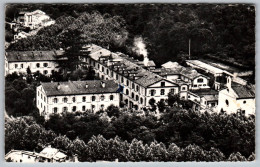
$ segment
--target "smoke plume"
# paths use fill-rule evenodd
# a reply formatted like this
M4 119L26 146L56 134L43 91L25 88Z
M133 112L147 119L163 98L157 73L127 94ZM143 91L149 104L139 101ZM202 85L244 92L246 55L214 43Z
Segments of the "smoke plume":
M134 40L134 44L133 51L137 53L139 55L144 55L142 56L147 57L148 53L146 47L146 46L142 37L135 37Z

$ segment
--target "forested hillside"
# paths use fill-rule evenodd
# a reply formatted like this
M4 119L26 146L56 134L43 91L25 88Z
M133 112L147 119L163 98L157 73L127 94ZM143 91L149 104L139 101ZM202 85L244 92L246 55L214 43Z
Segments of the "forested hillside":
M14 16L12 12L16 13L22 10L26 7L26 10L31 10L38 9L42 10L56 20L56 24L41 30L38 35L18 42L10 46L10 50L40 50L56 49L64 46L63 42L69 43L62 34L78 29L81 31L80 35L84 42L93 42L113 50L122 51L134 56L132 49L135 37L141 36L147 46L149 58L156 60L157 66L170 60L176 61L180 55L188 54L188 48L189 38L191 41L191 52L192 58L201 58L206 55L213 56L245 65L254 68L255 48L255 10L254 6L246 5L228 5L224 4L220 5L212 4L208 5L202 4L126 4L109 5L107 4L99 4L95 5L91 4L57 5L55 4L43 5L36 4L23 6L19 5L9 7L6 11L7 20L12 20Z

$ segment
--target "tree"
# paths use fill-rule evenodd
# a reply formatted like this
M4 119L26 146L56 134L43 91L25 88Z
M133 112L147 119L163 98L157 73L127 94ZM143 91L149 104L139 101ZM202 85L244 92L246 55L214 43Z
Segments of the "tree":
M69 149L71 144L72 144L71 140L66 136L64 135L62 136L60 135L58 136L53 140L52 145L53 147L59 149L63 150L67 150Z
M167 151L165 145L163 143L159 143L155 141L150 144L150 149L147 155L147 157L150 159L148 160L155 161L166 161L167 159Z
M238 152L236 153L234 153L230 154L229 159L228 157L228 161L247 161L247 159Z
M168 161L178 161L182 160L183 153L182 149L179 148L176 144L172 143L171 143L168 148L167 150L168 154Z
M165 100L163 99L161 99L157 104L157 106L160 112L164 112L166 108Z
M183 151L183 155L184 161L205 161L206 154L205 154L204 150L200 147L196 145L188 145Z
M218 149L211 147L211 149L207 152L206 156L208 157L207 160L208 161L216 162L217 161L224 161L225 159L225 155Z
M144 158L144 151L145 153L144 147L142 141L138 141L137 139L133 139L129 147L128 153L129 161L131 161L138 162L143 160Z

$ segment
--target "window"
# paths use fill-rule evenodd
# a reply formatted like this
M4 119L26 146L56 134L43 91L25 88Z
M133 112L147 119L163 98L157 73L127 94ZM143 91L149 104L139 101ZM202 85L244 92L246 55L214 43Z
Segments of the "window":
M44 70L44 73L45 75L49 73L48 72L47 70Z
M40 67L40 63L37 63L36 66L38 69Z
M193 87L197 87L196 83L194 86L193 84Z
M128 99L125 99L125 104L128 105Z
M118 74L116 74L116 80L118 80Z
M174 89L170 89L170 92L173 93L176 91Z
M84 95L82 98L82 102L85 102L86 101L86 97Z
M129 86L129 80L127 80L127 86Z
M107 68L106 72L108 76L109 74L109 70Z
M226 102L225 100L227 106L229 106L229 102L226 98Z
M93 112L94 109L95 111L95 105L93 105L91 107Z
M41 95L41 100L42 98L42 93Z
M43 65L44 67L48 67L48 63L44 63Z
M111 77L114 77L114 74L112 70L111 75Z
M96 97L94 96L92 96L92 101L95 101L96 99Z
M54 98L53 101L54 103L58 103L58 99L56 98Z
M131 97L134 98L134 93L132 93Z
M115 98L114 97L113 95L110 95L110 99L111 101Z
M246 104L246 101L243 101L243 104Z
M140 100L139 99L139 96L137 94L136 96L136 101Z
M82 111L85 111L86 107L84 106L82 106Z
M137 84L136 89L136 91L139 91L139 86Z
M203 86L206 86L206 84L203 84Z
M46 102L46 97L44 97L44 102Z
M68 110L68 108L67 107L63 107L63 112L67 112Z
M124 81L124 78L122 76L121 78L121 83L125 82Z
M150 92L151 96L154 96L156 92L155 90L151 90Z
M184 86L183 85L182 90L186 90L186 87ZM194 84L194 86L195 86L195 85Z
M73 102L76 102L76 98L74 96L72 99Z
M132 83L132 89L136 88L135 87L134 83Z
M161 89L161 95L165 95L165 90L163 89Z
M126 89L126 95L129 95L129 91L130 90Z
M245 110L242 110L241 112L244 116L245 114Z
M165 87L165 82L161 82L161 87Z
M67 103L68 99L69 98L64 97L66 98L63 98L63 102L66 103Z
M54 108L53 112L56 113L57 113L58 110L57 107L54 107Z
M101 108L102 111L104 109L104 105L102 103Z
M202 83L203 82L203 78L199 78L197 81L198 83Z
M140 100L140 103L143 104L143 98L141 96Z
M15 64L15 68L19 67L18 66L18 64Z
M100 99L102 100L100 101L104 101L105 97L103 94Z
M23 68L23 64L21 64L21 68Z
M76 110L76 106L73 106L72 111L75 112Z
M104 72L104 67L102 65L102 72Z

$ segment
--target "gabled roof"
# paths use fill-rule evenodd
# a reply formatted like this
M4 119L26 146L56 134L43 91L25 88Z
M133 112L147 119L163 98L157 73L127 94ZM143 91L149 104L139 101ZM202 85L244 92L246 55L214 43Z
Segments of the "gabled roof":
M240 85L235 85L237 86L232 86L232 88L236 94L237 94L238 98L254 98L255 96L255 92L251 89L246 86Z
M136 83L144 87L146 87L157 82L161 80L163 80L163 78L155 74L151 73L150 75L145 75L142 77L134 81L136 82Z
M206 100L207 101L218 101L218 95L205 95L203 96Z
M112 93L116 93L118 89L118 84L117 84L112 80L103 80L105 81L97 80L90 80L86 81L78 81L58 82L51 82L41 83L42 86L47 96L48 96L70 95L87 94L93 94ZM101 84L102 82L105 83L105 87L102 87ZM88 85L87 87L85 86Z
M60 56L64 54L64 51L60 50L55 50L57 51L16 51L6 52L6 58L8 62L16 62L33 61L51 61L58 60L57 56Z
M185 67L180 65L176 62L168 62L162 65L163 67L161 71L160 75L164 76L167 75L182 75L186 77L191 79L195 79L197 77L202 76L207 77L199 73L194 69L190 67Z

